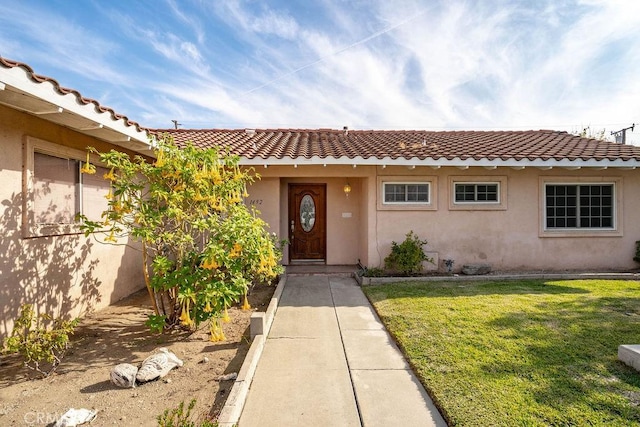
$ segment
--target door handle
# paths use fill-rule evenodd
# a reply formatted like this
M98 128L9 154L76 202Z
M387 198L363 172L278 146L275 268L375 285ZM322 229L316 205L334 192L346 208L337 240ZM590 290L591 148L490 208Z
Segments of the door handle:
M295 224L294 220L291 220L290 227L290 239L293 240L294 236Z

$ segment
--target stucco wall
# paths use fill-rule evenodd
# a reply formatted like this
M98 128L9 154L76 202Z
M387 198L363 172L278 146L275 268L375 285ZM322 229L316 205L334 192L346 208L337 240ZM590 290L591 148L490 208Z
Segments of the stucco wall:
M327 197L327 256L326 261L328 265L355 264L365 251L363 250L361 209L363 196L362 183L371 170L367 171L363 168L341 167L325 167L317 165L306 165L298 168L288 167L270 167L266 169L257 169L263 180L255 183L248 189L249 194L248 203L255 198L265 200L270 199L273 189L272 184L262 185L261 182L270 182L276 179L279 183L279 218L275 219L272 215L278 210L271 209L272 214L262 216L270 225L270 231L276 231L282 239L289 239L288 230L288 183L326 183ZM348 197L344 194L343 188L349 182L352 190ZM285 248L284 264L288 264L288 248ZM278 225L273 225L276 220Z
M429 242L427 249L438 253L440 261L447 258L455 260L455 271L467 263L489 262L498 270L548 270L587 269L612 270L636 268L637 264L632 259L636 240L640 240L640 222L635 214L640 206L640 171L609 170L593 171L586 169L575 171L556 169L547 171L531 168L520 170L502 168L491 171L480 168L470 168L464 171L454 168L444 168L435 172L426 168L422 173L437 176L438 190L438 209L425 211L391 211L377 210L373 215L378 224L376 244L369 247L369 262L371 266L381 265L385 256L390 252L391 241L403 241L405 232L412 230ZM551 180L564 179L575 181L589 177L606 181L621 178L621 184L617 187L619 201L618 205L620 236L594 233L582 236L565 232L561 238L541 231L542 216L541 183L540 177L547 177ZM448 207L452 192L449 176L506 176L506 210L452 210ZM408 177L420 175L421 171L408 171L401 168L386 168L380 175L404 174Z
M359 258L364 265L372 267L381 266L385 256L389 253L392 241L401 242L410 229L429 242L426 249L436 253L439 260L454 259L457 272L466 263L490 262L496 270L535 270L556 271L569 269L616 270L637 268L638 264L632 261L636 240L640 240L640 221L637 214L640 210L640 171L615 169L599 170L589 169L571 170L556 168L549 170L500 168L493 170L472 167L467 169L418 167L411 169L406 167L342 166L304 165L295 168L291 166L270 167L259 172L265 177L279 180L279 228L287 238L287 185L292 182L327 183L327 264L354 264ZM541 231L542 215L541 178L572 180L592 179L605 181L618 180L617 188L619 219L617 236L610 233L590 233L580 236L575 233L565 233L561 238ZM432 198L438 205L428 210L380 209L380 180L391 176L412 180L429 176L437 185L432 190ZM486 177L490 180L503 180L503 196L501 206L493 210L474 209L462 210L452 206L452 177L459 179ZM353 190L349 197L345 197L342 188L348 180ZM352 218L343 218L342 213L352 212ZM274 209L268 222L276 221ZM270 183L263 191L274 191Z
M144 286L141 265L141 255L137 250L125 245L117 246L101 244L81 234L41 237L25 239L22 233L23 189L23 145L26 135L84 151L88 145L103 150L113 148L104 143L29 115L0 106L0 143L3 151L0 157L0 244L0 337L10 332L21 303L36 304L39 310L57 315L78 316L88 310L102 308L128 295Z

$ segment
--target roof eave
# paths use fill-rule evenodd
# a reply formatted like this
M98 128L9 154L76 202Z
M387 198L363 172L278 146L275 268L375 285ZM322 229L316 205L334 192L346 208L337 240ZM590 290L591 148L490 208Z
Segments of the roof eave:
M60 94L51 81L36 82L30 78L29 71L20 66L11 68L0 67L0 104L16 109L93 137L145 155L151 155L151 147L147 130L130 124L122 117L116 116L110 109L99 109L97 105L92 102L84 103L79 100L76 93Z
M309 158L295 158L289 157L277 158L273 157L265 158L256 157L252 159L241 155L239 164L250 166L287 166L320 165L327 166L331 165L366 166L386 166L427 167L437 168L444 167L456 167L460 168L475 167L482 167L490 169L501 167L520 169L525 168L538 168L542 169L561 168L571 169L586 168L608 169L606 168L629 169L640 168L640 161L635 159L627 160L618 159L614 160L604 159L600 160L592 159L587 160L579 159L574 160L566 159L491 159L461 159L457 157L452 159L440 158L436 159L430 158L423 159L415 158L394 158L386 157L381 159L373 157L368 158L358 157L351 158L343 157L339 158L329 157L323 158L316 156Z

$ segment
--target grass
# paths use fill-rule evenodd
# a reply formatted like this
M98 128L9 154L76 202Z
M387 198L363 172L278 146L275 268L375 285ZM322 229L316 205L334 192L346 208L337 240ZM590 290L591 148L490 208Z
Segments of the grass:
M594 425L621 426L640 425L640 373L617 360L617 345L640 343L640 281L583 280L550 282L529 280L510 282L482 282L400 283L363 288L389 330L396 338L424 385L451 425L462 426L571 426Z

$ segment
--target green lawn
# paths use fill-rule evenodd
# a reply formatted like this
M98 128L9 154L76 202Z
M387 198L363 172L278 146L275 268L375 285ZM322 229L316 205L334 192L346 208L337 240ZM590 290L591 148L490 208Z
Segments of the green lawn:
M617 347L621 344L640 344L640 282L584 280L568 281L527 281L483 282L402 283L363 288L389 330L397 339L421 380L452 426L525 426L640 425L640 373L617 361Z

